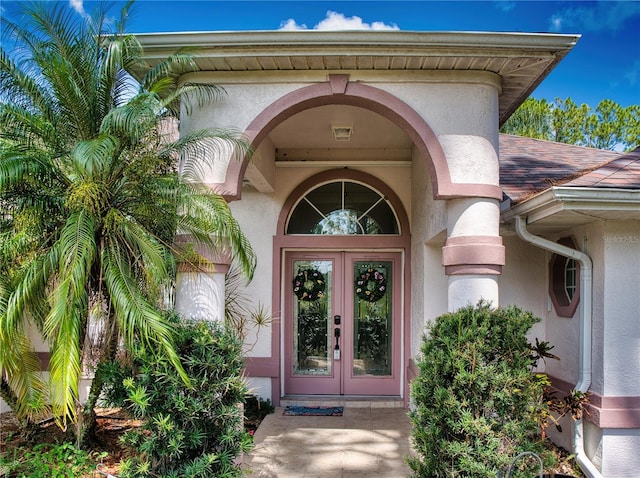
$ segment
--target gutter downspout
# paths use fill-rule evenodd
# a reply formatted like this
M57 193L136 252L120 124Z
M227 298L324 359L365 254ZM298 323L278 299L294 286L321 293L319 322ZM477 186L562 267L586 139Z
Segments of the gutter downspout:
M515 216L515 228L518 235L522 240L553 253L578 261L580 265L580 274L581 290L583 291L580 326L580 344L579 377L574 389L586 393L591 385L592 373L591 367L592 359L592 304L593 270L592 262L589 256L582 252L534 235L526 229L526 220L520 216ZM576 456L576 460L588 478L603 478L603 476L586 454L584 449L583 420L575 420L573 432L573 452Z

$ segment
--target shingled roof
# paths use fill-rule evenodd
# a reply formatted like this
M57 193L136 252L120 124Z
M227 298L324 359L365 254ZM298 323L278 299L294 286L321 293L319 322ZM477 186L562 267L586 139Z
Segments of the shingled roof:
M621 156L596 169L563 184L562 186L575 187L609 188L632 189L640 189L640 147L629 153Z
M512 205L552 186L562 185L567 186L605 188L625 188L636 189L640 188L640 148L626 155L615 152L511 135L501 134L499 138L500 158L500 180L505 200L510 198Z

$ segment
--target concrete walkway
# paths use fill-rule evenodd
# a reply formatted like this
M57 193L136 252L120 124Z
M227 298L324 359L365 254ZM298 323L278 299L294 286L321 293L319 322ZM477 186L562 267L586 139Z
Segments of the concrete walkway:
M404 408L361 408L345 407L343 417L283 416L283 409L279 408L265 418L254 435L256 447L245 462L250 478L372 478L376 477L395 478L405 478L410 475L410 469L404 460L410 453L409 437L411 426Z

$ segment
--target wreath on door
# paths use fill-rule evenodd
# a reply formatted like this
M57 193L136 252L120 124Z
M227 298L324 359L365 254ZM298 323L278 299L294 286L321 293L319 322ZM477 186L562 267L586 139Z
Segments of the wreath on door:
M326 286L326 282L323 274L316 269L303 269L305 270L300 270L293 280L293 291L294 293L300 301L314 301L323 297Z
M355 295L361 300L368 302L376 302L386 295L387 287L387 280L381 272L372 268L369 268L358 276L355 282Z

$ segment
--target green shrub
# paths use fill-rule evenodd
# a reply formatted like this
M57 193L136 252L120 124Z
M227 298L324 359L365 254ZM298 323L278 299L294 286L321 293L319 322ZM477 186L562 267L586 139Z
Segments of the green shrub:
M531 372L535 361L525 335L539 319L517 307L493 308L483 301L476 306L469 306L437 318L423 339L418 377L412 382L411 392L414 408L410 413L413 426L412 439L417 455L408 461L416 477L454 477L495 478L499 470L505 471L515 456L524 451L532 451L547 457L539 437L538 420L545 406L542 399L544 380Z
M236 462L241 453L247 451L251 441L242 426L242 407L247 391L242 375L244 367L241 344L235 335L216 323L205 321L182 321L176 327L175 345L182 364L191 382L191 388L187 387L168 359L154 354L142 347L134 353L133 362L134 376L123 380L124 388L114 383L107 388L113 393L111 398L116 404L124 389L127 395L125 404L134 416L143 419L144 423L140 429L126 433L122 438L123 443L137 451L137 457L121 462L120 477L234 477L242 475ZM122 371L106 368L105 375L121 379Z
M70 443L64 443L59 445L45 444L34 445L33 449L20 448L15 450L12 457L0 457L0 469L9 476L19 478L75 478L85 475L89 476L95 470L97 462L93 455L77 448Z

